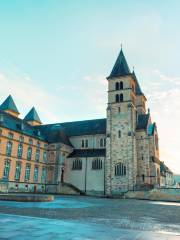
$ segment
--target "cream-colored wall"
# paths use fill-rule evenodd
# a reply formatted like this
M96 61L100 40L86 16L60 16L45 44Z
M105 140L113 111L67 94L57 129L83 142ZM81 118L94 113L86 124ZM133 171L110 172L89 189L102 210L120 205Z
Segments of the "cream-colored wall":
M47 143L38 139L33 138L29 136L20 134L20 133L13 131L8 130L10 129L2 128L1 126L2 133L0 136L0 166L2 166L0 169L0 179L4 178L3 177L4 169L4 164L7 159L10 160L10 164L9 181L14 182L16 182L15 178L14 180L15 174L16 162L20 162L21 164L21 171L20 180L17 182L21 183L25 182L25 178L24 180L26 165L27 163L31 165L30 176L29 182L28 180L27 183L34 183L33 179L34 173L34 167L37 166L39 167L38 177L38 181L36 182L35 183L41 183L42 167L47 167L47 163L43 162L43 152L47 150L45 146L47 145ZM19 139L20 135L24 137L24 141L22 142L23 148L23 153L21 158L18 158L17 155L18 145L20 142L19 143ZM12 149L11 156L6 156L6 146L8 141L11 141L13 144ZM37 147L37 142L41 143L40 144L40 157L39 162L35 161L35 155ZM31 160L27 160L27 152L28 146L32 146L32 156ZM8 136L9 132L13 133L13 139L9 139ZM33 141L33 145L29 145L29 141L30 137Z
M86 149L84 148L86 147L82 148L82 142L83 138L85 141L87 138L88 142L88 148L92 148L90 149L96 148L100 148L100 140L101 138L104 139L106 138L106 135L104 134L97 134L95 135L88 135L76 136L70 137L70 141L74 148L77 149ZM102 148L104 148L103 146Z

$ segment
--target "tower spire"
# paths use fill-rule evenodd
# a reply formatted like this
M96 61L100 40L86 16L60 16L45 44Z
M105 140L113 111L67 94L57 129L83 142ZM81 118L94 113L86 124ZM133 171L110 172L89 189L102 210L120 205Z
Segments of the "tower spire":
M122 47L122 43L121 45L121 49L117 59L112 70L110 75L107 79L119 76L122 76L131 74L130 70L124 55L123 52Z

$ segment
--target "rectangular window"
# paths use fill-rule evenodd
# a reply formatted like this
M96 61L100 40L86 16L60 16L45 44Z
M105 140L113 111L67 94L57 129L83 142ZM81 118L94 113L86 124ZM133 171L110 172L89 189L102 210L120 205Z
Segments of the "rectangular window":
M12 142L8 141L6 147L6 154L7 156L11 156L12 148Z
M46 168L44 166L42 169L41 182L41 183L45 183L46 179Z
M35 183L36 182L38 181L38 170L39 172L38 166L35 166L34 171L34 179L33 177Z
M119 129L118 133L118 137L121 138L121 131Z
M84 140L83 138L81 145L82 148L84 148L85 144L84 145Z
M85 142L85 147L88 148L88 139L86 139Z
M20 179L21 169L21 163L20 162L16 162L15 176L15 180L19 180Z
M47 152L45 150L43 153L43 161L46 162L47 162Z
M8 179L9 177L10 165L10 161L8 160L6 160L4 166L4 175L3 173L4 178Z
M13 139L14 134L10 132L8 134L8 138L11 139Z
M27 154L27 160L31 160L32 152L32 148L30 147L28 147Z
M40 157L40 150L38 149L36 149L35 160L35 161L39 161Z
M25 175L25 181L29 181L30 177L30 165L28 164L26 164Z
M20 136L19 139L20 142L23 142L24 141L24 137L22 136Z
M24 146L20 143L18 146L17 157L20 158L22 157L23 147Z

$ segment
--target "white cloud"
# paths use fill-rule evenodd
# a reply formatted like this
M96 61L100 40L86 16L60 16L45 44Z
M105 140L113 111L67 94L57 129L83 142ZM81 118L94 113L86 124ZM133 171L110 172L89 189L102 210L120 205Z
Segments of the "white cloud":
M153 117L157 123L159 133L160 143L160 148L161 160L165 161L172 170L176 172L180 173L180 143L179 139L180 135L180 130L179 126L180 120L180 77L168 76L160 71L158 70L153 71L155 79L150 83L148 88L146 88L147 92L148 99L148 103L152 109L151 113Z
M1 71L0 76L1 85L0 90L1 102L10 94L12 95L15 100L15 101L20 112L21 112L21 106L25 114L29 111L32 106L35 106L43 119L47 119L49 121L58 121L57 117L53 111L50 111L55 102L59 104L61 104L61 103L58 96L51 94L36 83L26 74L24 74L18 75L11 72L9 73L2 73Z

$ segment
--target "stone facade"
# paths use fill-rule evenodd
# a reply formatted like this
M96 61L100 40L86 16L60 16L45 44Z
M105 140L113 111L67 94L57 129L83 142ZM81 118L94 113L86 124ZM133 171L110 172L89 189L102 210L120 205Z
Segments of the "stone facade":
M121 51L110 75L107 79L108 83L108 94L107 115L106 119L89 120L54 124L43 125L34 107L33 107L23 120L19 118L19 113L11 96L6 99L0 107L0 191L20 191L62 193L71 193L80 192L93 195L119 195L129 190L135 190L155 188L167 185L165 182L170 182L169 173L163 172L160 166L159 154L158 135L156 124L152 122L149 110L146 110L146 98L141 89L137 79L135 73L130 71L122 50Z

